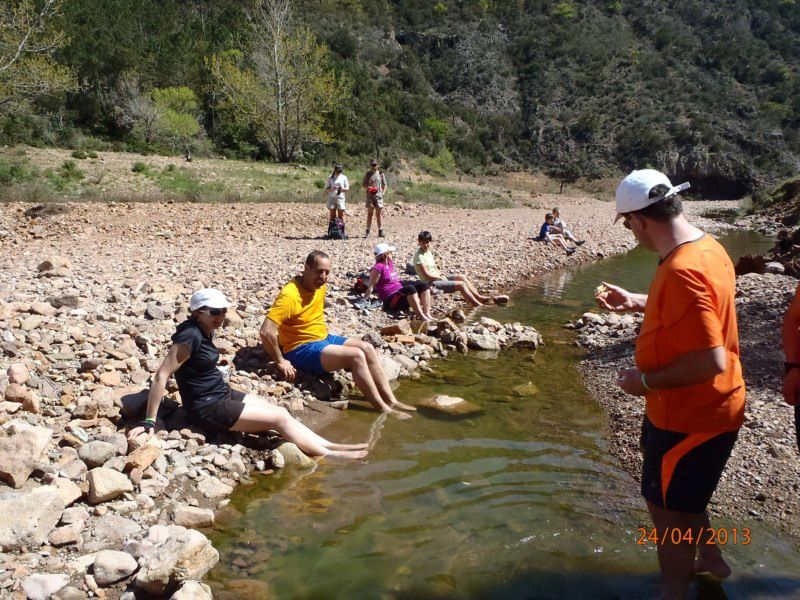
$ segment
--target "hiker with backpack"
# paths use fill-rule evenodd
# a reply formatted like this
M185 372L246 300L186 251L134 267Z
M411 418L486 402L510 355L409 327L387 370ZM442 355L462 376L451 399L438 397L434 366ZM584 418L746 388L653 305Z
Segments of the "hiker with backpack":
M324 190L326 196L327 202L326 206L329 211L329 221L328 232L326 236L329 239L346 239L345 229L346 193L350 189L348 178L343 173L343 166L337 163L334 167L332 175L328 177L325 183Z
M384 204L384 196L388 187L385 176L379 169L377 160L373 159L370 163L370 169L365 175L363 179L362 184L366 190L367 221L365 237L369 237L373 214L374 211L378 228L378 237L384 237L381 217Z
M430 313L431 307L430 285L418 280L405 282L401 282L392 260L392 253L397 249L387 243L379 243L374 249L376 261L370 272L370 278L366 290L363 295L363 299L369 299L374 288L383 305L383 309L387 312L393 312L411 309L418 318L424 321L430 321L434 320Z

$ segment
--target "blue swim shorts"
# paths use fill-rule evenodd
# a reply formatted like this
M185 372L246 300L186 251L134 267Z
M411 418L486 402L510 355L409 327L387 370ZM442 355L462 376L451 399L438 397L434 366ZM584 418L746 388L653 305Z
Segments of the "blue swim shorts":
M296 368L320 376L328 373L323 368L321 361L321 355L324 348L330 345L343 345L348 339L344 337L335 335L328 335L326 339L302 344L284 355L284 357Z

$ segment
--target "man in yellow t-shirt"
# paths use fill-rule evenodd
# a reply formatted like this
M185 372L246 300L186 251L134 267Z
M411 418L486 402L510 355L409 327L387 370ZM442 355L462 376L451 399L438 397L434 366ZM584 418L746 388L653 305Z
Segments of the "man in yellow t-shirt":
M393 393L374 347L365 341L328 334L324 318L324 302L331 265L330 257L322 251L313 251L307 257L302 275L295 278L283 287L268 313L262 325L260 335L263 346L276 365L280 374L288 381L294 381L297 368L319 376L341 369L351 370L357 386L371 404L379 410L402 419L411 416L398 410L416 410L415 408L398 402Z

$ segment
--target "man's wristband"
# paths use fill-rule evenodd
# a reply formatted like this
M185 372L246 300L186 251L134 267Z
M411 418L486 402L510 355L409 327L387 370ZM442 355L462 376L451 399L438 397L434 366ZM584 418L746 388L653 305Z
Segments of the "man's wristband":
M800 368L800 362L785 362L784 364L785 374L789 373L792 369L799 368Z
M641 382L646 391L652 392L653 391L651 387L647 384L645 373L641 373Z
M155 428L156 422L155 424L155 419L151 418L146 418L140 422L140 426L144 428L146 430L150 430Z

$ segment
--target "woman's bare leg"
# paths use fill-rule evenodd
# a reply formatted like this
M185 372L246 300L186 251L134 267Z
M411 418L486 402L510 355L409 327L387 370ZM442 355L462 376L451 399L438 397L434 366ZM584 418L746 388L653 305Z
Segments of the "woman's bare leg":
M420 294L420 303L423 314L427 317L428 320L433 320L431 313L431 294L430 287Z
M425 314L422 310L419 297L417 293L413 293L415 294L408 295L407 298L409 305L417 317L424 321L430 320Z
M237 422L231 427L231 431L236 431L256 433L267 431L275 431L284 439L298 446L302 451L310 456L327 456L358 459L366 456L366 451L360 450L332 450L326 446L329 442L292 417L285 408L277 406L265 401L261 402L250 401L245 403L244 408Z

